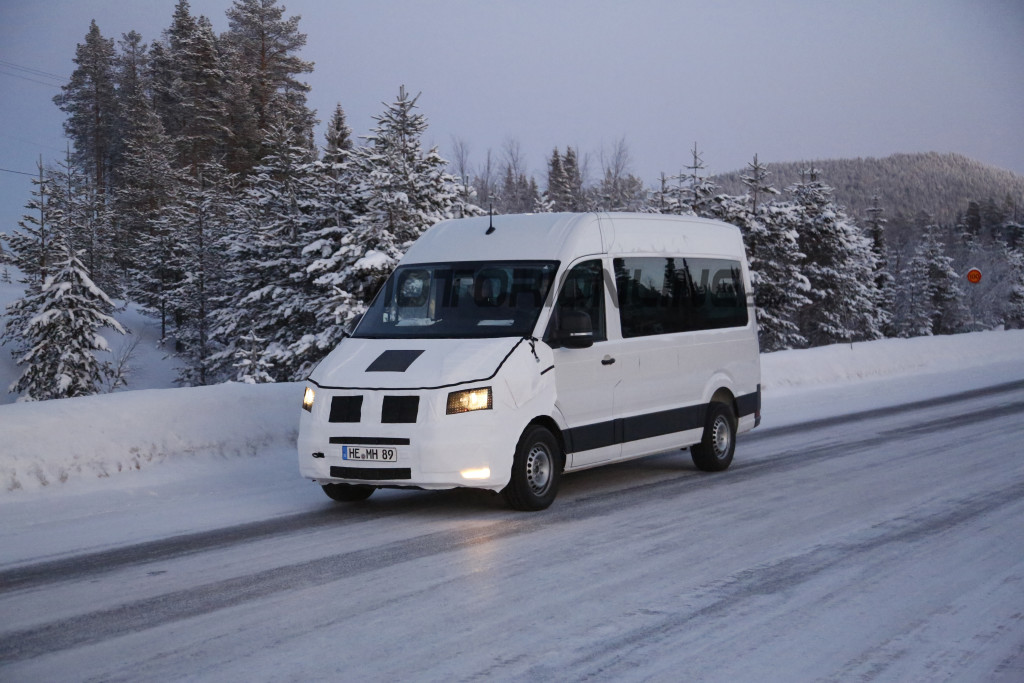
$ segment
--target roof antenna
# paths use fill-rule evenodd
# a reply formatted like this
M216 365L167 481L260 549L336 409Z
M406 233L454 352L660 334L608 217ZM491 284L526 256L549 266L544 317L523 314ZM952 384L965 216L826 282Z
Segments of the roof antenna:
M496 229L493 225L493 204L489 204L489 226L485 234L489 235L493 233Z

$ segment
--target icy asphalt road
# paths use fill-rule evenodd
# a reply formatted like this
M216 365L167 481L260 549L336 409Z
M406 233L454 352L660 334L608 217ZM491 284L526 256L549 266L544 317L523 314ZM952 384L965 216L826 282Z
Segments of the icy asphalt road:
M363 505L337 507L311 487L308 509L268 520L22 564L0 570L0 681L75 680L708 680L952 680L1021 681L1024 672L1024 382L958 398L753 433L740 439L735 465L724 474L699 474L683 451L568 476L555 506L539 515L508 512L497 498L474 492L382 492Z

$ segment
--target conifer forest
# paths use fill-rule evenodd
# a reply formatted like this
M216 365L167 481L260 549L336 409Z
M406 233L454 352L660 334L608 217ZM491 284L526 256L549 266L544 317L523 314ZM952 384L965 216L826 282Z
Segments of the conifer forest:
M1024 180L1007 172L1005 178L955 155L906 155L874 164L867 175L853 161L770 165L752 153L748 167L723 177L708 176L697 144L676 174L645 180L633 175L625 138L597 157L570 146L551 150L543 179L533 177L515 140L481 160L471 159L466 144L455 138L447 159L423 142L428 123L415 88L399 84L364 138L354 138L341 103L331 113L310 110L304 78L314 67L299 56L307 38L277 0L235 0L227 12L228 30L216 36L208 18L192 15L188 0L176 0L168 28L148 42L136 32L107 37L93 21L75 51L74 70L53 104L63 112L67 151L60 159L40 159L19 227L0 237L0 278L21 278L26 293L4 311L0 340L13 352L22 375L9 389L28 401L108 392L128 380L104 337L124 332L113 316L117 306L138 305L159 324L166 352L179 357L181 385L300 380L337 344L412 242L437 221L471 215L532 212L628 211L693 215L723 220L741 228L750 260L762 351L987 329L1024 327ZM959 197L933 180L952 177L951 164L960 175ZM973 267L983 272L985 287L973 287L964 275ZM929 202L937 195L957 198L953 205Z

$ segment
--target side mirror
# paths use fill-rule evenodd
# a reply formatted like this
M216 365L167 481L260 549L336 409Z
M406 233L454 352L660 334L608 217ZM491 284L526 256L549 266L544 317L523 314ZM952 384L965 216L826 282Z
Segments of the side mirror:
M592 346L594 342L593 326L590 316L586 312L569 310L561 313L559 317L559 325L554 336L556 341L562 346L569 348L586 348Z

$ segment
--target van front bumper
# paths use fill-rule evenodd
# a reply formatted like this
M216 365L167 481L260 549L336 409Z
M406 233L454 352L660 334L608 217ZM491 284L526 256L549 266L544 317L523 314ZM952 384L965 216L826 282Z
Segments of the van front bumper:
M456 414L446 414L448 390L430 390L414 392L386 392L389 397L419 397L414 422L395 423L382 420L384 395L375 391L337 390L313 387L316 397L310 410L302 410L298 443L299 474L320 484L342 483L389 487L436 489L468 487L499 491L508 484L518 433L510 421L506 403L495 396L492 408ZM334 398L352 402L354 396L361 396L358 419L351 415L344 415L345 422L331 421ZM375 460L355 459L370 456Z

